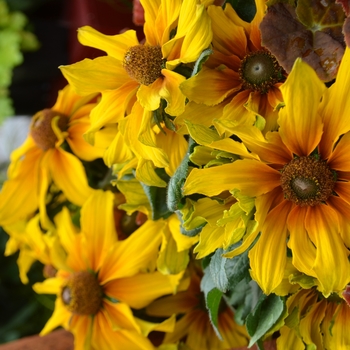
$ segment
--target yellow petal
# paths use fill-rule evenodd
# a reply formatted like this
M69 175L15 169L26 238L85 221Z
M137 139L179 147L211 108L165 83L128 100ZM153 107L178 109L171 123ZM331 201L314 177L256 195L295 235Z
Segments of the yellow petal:
M299 156L308 156L316 147L321 139L323 126L321 117L318 112L321 97L326 88L313 69L299 58L295 62L293 68L286 81L280 88L282 92L285 103L285 107L280 111L278 123L280 125L279 132L284 143L293 153Z
M168 279L168 277L158 272L138 274L134 276L122 278L109 282L108 287L108 291L111 296L129 305L133 308L139 309L144 307L151 303L154 300L161 296L172 293L172 286Z
M107 253L117 240L117 234L115 229L114 212L114 195L109 191L98 190L94 192L84 204L81 210L81 228L88 244L86 254L89 265L93 271L98 271ZM95 214L99 212L99 216Z
M208 196L212 196L217 195L224 191L236 189L240 190L242 194L253 197L258 196L271 191L280 185L280 173L276 170L264 164L254 160L238 160L233 163L221 165L221 166L203 169L193 169L187 177L183 190L185 195L196 193L204 194Z
M158 248L161 241L161 232L165 224L162 220L154 221L148 220L130 236L125 240L117 243L110 254L106 257L105 262L101 267L100 272L100 276L105 283L111 280L124 277L132 276L154 264L155 259L158 253Z
M119 61L112 57L107 56L104 56L93 59L95 60L85 59L79 62L69 65L59 67L62 73L69 83L79 95L86 95L107 90L117 89L126 83L131 80L131 79Z
M56 149L52 154L50 160L50 171L53 179L56 184L63 192L69 200L78 205L82 205L92 192L93 191L88 185L88 183L84 168L80 160L73 155L66 152L60 149Z
M334 145L338 140L339 137L349 131L350 129L348 121L348 112L350 108L350 101L347 92L347 88L350 83L350 51L347 46L337 74L336 82L329 88L329 93L326 94L322 102L323 106L322 114L324 122L324 132L320 146L322 157L327 158L333 149Z
M121 34L113 35L105 35L99 32L93 28L89 26L84 26L78 29L78 39L81 44L95 48L106 52L110 56L122 62L124 58L126 52L130 47L134 46L139 45L136 34L136 31L132 30L128 30Z
M253 278L259 285L261 287L265 294L270 294L282 281L287 260L287 251L286 247L287 231L286 221L292 205L290 201L283 201L270 212L266 218L261 230L261 234L255 246L250 250L249 254L251 270L251 274Z
M209 106L215 105L223 101L228 96L239 90L241 87L241 82L237 73L232 70L227 68L217 69L211 69L204 66L201 71L193 77L190 78L181 84L180 88L184 95L191 101L198 103L202 103Z
M344 289L350 278L350 269L348 257L349 252L339 234L339 222L335 211L326 205L321 204L313 207L309 207L305 220L305 226L311 240L317 248L316 259L314 263L313 270L317 277L320 284L319 290L327 297L333 292L338 292Z

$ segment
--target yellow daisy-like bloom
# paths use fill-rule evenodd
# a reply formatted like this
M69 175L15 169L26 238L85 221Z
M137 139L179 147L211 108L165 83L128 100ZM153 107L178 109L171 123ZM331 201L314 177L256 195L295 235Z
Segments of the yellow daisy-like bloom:
M81 233L72 223L68 210L63 210L56 219L58 235L67 253L65 266L58 267L56 276L34 285L34 290L39 293L57 294L54 313L40 334L44 335L61 325L75 335L75 349L153 349L153 346L144 334L145 324L134 317L131 308L141 309L160 296L173 293L173 286L169 279L153 269L154 263L161 240L158 222L147 221L129 237L122 241L117 241L113 211L114 195L110 192L96 191L84 204L81 211ZM171 328L171 320L164 323L163 328Z
M214 330L209 318L208 312L205 305L204 296L200 289L200 278L196 273L192 273L190 285L186 291L180 292L175 295L162 298L156 301L147 307L147 311L150 315L167 317L173 314L182 314L182 317L177 321L174 332L166 334L163 343L165 344L176 343L180 341L184 342L189 350L195 350L199 349L204 350L222 350L248 345L248 336L244 326L240 326L235 323L232 310L224 304L219 311L218 322L218 328L223 340L219 339Z
M177 123L182 124L184 119L190 120L194 123L200 123L208 126L213 125L214 119L221 118L234 120L238 123L253 125L256 120L256 114L263 116L266 121L265 130L274 130L277 126L277 112L274 108L283 100L279 90L280 82L284 79L283 72L276 59L271 53L261 46L261 35L259 27L266 8L265 0L256 0L257 13L251 23L243 21L237 14L230 4L226 3L224 11L221 6L208 6L208 13L212 21L213 39L213 53L198 74L181 84L181 89L191 102L188 105L185 113L177 119Z
M277 339L277 349L283 349L304 350L306 346L317 349L338 350L345 350L350 348L350 338L347 325L348 320L350 316L350 309L344 300L337 295L332 295L327 299L323 298L315 289L308 289L306 290L301 290L289 297L287 301L287 306L289 315L285 321L285 325L280 330L280 335Z
M86 136L89 142L93 142L95 132L106 126L110 127L123 120L125 115L132 114L124 124L136 124L131 127L133 134L132 139L128 140L130 133L124 125L118 126L113 140L105 157L106 164L123 163L132 159L135 153L139 178L151 185L159 185L160 178L147 182L147 177L141 177L152 170L152 166L164 168L172 175L171 170L179 165L170 158L176 148L181 159L184 154L185 140L169 129L165 131L170 137L171 141L164 140L165 135L157 128L152 111L162 107L167 115L174 116L181 114L185 107L185 97L180 90L179 86L186 78L174 70L181 64L187 64L196 61L202 51L210 45L212 37L209 18L204 5L192 0L142 0L142 5L145 11L145 44L140 44L133 29L113 36L102 34L90 27L86 26L79 29L78 38L82 44L105 51L107 55L92 60L88 59L68 66L61 67L63 74L80 95L99 92L103 95L101 100L91 114L91 127ZM119 155L119 146L124 144L122 156ZM136 100L141 104L131 111ZM167 152L170 144L174 145L172 152ZM130 149L125 149L124 138ZM166 101L166 106L163 105L162 100Z
M92 102L96 95L90 95L83 98L75 93L68 84L64 89L59 92L57 100L52 108L42 110L33 116L29 134L24 144L12 153L10 166L8 172L8 180L4 184L0 196L0 225L9 225L21 219L25 219L39 208L42 216L42 222L45 226L49 226L46 214L46 203L48 191L52 180L71 202L81 206L93 190L89 186L84 168L79 158L89 161L102 156L102 150L91 146L83 139L83 135L90 126L89 113L96 104ZM74 154L66 151L63 144L65 140Z
M267 295L272 292L282 280L287 258L287 246L291 249L293 256L293 264L300 271L307 275L314 277L320 291L326 296L335 291L341 291L350 280L349 254L350 240L349 230L350 202L350 164L348 158L348 153L350 146L350 125L348 121L348 111L350 107L347 90L350 85L350 51L347 49L340 66L336 81L328 90L319 79L313 69L300 59L296 61L292 71L286 82L281 88L286 106L279 111L279 132L268 132L265 138L256 127L236 127L222 122L229 130L241 139L242 143L227 139L218 141L224 150L240 155L242 159L221 166L204 169L195 169L190 173L184 186L184 194L201 193L211 197L227 190L238 189L244 195L256 198L256 211L255 218L259 227L254 233L245 236L242 246L227 256L233 256L247 249L258 236L256 243L249 253L252 276Z

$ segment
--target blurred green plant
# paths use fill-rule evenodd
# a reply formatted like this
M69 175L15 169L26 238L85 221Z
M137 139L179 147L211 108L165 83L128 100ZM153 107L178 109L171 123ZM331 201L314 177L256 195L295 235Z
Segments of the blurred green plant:
M5 117L14 114L14 111L8 88L11 85L13 68L23 62L23 58L22 51L31 51L39 48L39 43L35 35L26 29L28 21L26 16L22 12L18 11L11 12L6 1L0 0L0 124Z

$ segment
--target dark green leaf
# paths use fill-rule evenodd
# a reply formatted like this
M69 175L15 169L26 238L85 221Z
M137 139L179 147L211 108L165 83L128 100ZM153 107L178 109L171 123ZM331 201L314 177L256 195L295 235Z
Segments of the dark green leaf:
M250 23L254 18L256 13L256 7L255 0L226 0L224 7L227 4L231 4L231 5L235 10L239 17L243 20Z
M247 331L251 338L248 347L252 346L255 343L259 340L277 323L279 319L283 314L286 306L284 298L274 294L266 295L262 294L260 298L253 311L247 316L246 323Z
M157 220L161 218L167 219L172 213L168 208L166 203L167 189L154 186L149 186L142 183L141 184L148 199L152 210L152 214L151 219L153 220ZM169 176L165 173L164 169L157 168L156 172L159 177L166 182L170 181L169 180Z
M215 287L215 284L213 280L208 266L204 271L204 275L201 281L201 290L204 294L206 306L208 311L212 326L216 333L219 338L222 339L218 329L218 319L219 309L222 298L223 293Z
M186 179L188 170L189 159L189 155L190 155L194 146L194 142L191 138L189 141L188 150L183 159L180 165L175 172L175 173L171 178L168 185L168 190L166 198L167 198L167 205L170 211L174 212L176 210L182 207L182 198L183 200L182 188Z
M231 259L227 259L226 265L225 266L225 270L227 275L228 281L228 289L231 290L235 288L238 283L244 280L248 283L251 279L249 271L249 267L248 250L240 255L237 256Z
M201 70L202 66L213 52L211 49L205 49L200 55L196 62L195 63L192 73L192 76L196 75L200 70Z
M215 285L220 291L225 292L227 291L228 284L228 280L225 268L226 261L229 259L222 257L223 252L224 253L223 249L217 249L211 259L209 266L210 272Z

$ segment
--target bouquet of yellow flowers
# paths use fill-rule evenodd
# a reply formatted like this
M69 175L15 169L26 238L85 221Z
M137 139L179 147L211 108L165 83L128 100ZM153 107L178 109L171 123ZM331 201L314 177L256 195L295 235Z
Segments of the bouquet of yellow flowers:
M347 321L350 317L350 156L350 98L349 2L344 0L251 0L140 0L144 37L139 39L133 29L107 36L90 26L79 27L78 39L81 44L104 51L104 55L59 67L68 84L58 94L57 103L34 114L26 142L12 153L7 179L0 193L0 224L9 236L5 254L20 250L18 263L22 282L28 282L27 272L36 260L44 265L43 281L33 285L35 292L56 295L55 309L40 335L62 327L74 334L75 350L136 350L226 350L246 346L264 349L264 341L273 340L277 349L345 350L350 348Z

